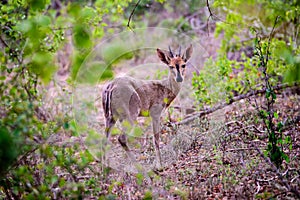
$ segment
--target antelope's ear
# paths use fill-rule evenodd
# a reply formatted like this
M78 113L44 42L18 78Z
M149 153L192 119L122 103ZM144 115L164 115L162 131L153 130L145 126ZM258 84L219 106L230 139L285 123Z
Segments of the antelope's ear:
M164 63L168 65L169 65L170 61L170 59L162 50L158 49L157 50L157 54L160 60Z
M183 58L185 61L185 62L190 59L191 55L192 55L193 49L192 45L191 45L186 49L185 56L183 56Z

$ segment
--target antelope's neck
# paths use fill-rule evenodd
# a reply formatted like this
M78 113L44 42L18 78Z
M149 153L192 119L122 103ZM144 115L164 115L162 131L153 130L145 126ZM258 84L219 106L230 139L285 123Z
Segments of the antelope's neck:
M177 96L181 88L181 86L182 82L177 82L174 80L174 76L173 78L170 74L167 79L163 80L164 83L163 83L167 88L171 90L173 94Z

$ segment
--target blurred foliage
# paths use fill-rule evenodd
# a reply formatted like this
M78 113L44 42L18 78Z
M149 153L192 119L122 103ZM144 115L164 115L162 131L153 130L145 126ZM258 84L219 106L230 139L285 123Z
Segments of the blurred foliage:
M113 199L117 197L111 192L115 185L123 185L117 181L105 179L108 168L100 172L91 168L94 159L88 151L81 145L73 141L60 142L59 137L73 138L78 136L78 128L71 116L70 110L63 108L56 115L52 116L52 112L44 107L43 94L44 86L52 82L53 77L60 67L57 59L59 52L63 51L66 44L72 43L70 75L68 81L71 86L77 83L96 84L99 80L111 78L113 65L124 59L130 59L134 56L132 52L128 53L127 48L117 43L112 43L104 48L99 62L88 63L84 74L78 74L85 63L87 57L103 37L108 37L127 28L128 17L136 3L131 0L106 1L102 0L59 1L49 0L38 1L34 0L8 0L0 2L0 61L1 65L0 84L1 99L0 104L0 162L0 198L11 199L81 199L87 196L96 197L103 199ZM175 3L184 6L177 9L173 1L156 0L158 1L142 1L138 6L134 15L135 19L141 19L149 14L151 9L155 10L152 16L162 9L174 7L179 13L189 7L190 2L196 4L195 0ZM136 24L143 26L143 20L133 20L132 27ZM109 189L98 186L106 180ZM150 191L146 191L144 198L151 198L152 195ZM141 130L135 130L134 134L141 135ZM185 19L179 18L176 26ZM88 172L88 179L82 176ZM156 18L156 24L160 22L160 18ZM64 91L63 95L68 96L68 92ZM140 182L143 177L136 177ZM115 54L122 55L116 58ZM81 81L77 82L79 75ZM189 28L186 24L184 29ZM60 98L55 101L60 102ZM98 134L93 134L94 138ZM57 109L52 107L48 109Z
M63 198L68 199L72 198L78 199L90 193L86 186L97 187L91 180L79 181L80 173L86 169L94 159L89 152L76 143L68 147L60 145L54 145L52 141L57 141L57 135L77 136L75 121L70 121L71 113L63 113L56 116L49 116L50 112L43 108L42 91L43 84L48 84L52 79L54 74L58 69L58 64L56 60L57 53L69 42L74 43L73 62L71 69L71 83L75 80L77 71L85 58L93 48L94 43L103 37L108 30L108 24L127 19L123 16L123 7L127 7L130 1L63 1L58 4L54 1L31 1L27 0L17 1L9 0L0 2L0 43L1 47L0 56L1 69L0 80L0 90L1 94L0 111L0 198L11 199L50 199ZM101 72L110 77L112 76L111 68L101 65L97 65ZM101 188L95 191L100 196ZM57 174L57 168L64 175Z
M266 89L266 93L265 97L266 107L256 107L260 110L259 114L263 121L268 134L269 141L266 151L272 162L279 168L284 160L288 161L289 159L285 153L283 147L289 137L283 138L281 131L283 122L274 123L278 120L278 114L273 107L276 97L273 87L285 82L293 83L299 81L300 68L299 65L299 39L300 5L299 1L277 1L259 0L237 1L228 0L224 1L214 1L212 7L215 14L222 16L226 19L216 22L215 37L223 36L216 60L208 59L200 75L194 74L192 83L195 90L196 104L201 109L221 103L225 100L230 103L234 96L237 96L251 92L254 90ZM274 31L272 30L276 23Z
M198 101L197 104L201 108L206 105L211 105L224 100L230 101L233 96L246 93L253 89L261 89L263 80L258 58L253 56L257 38L261 38L262 48L265 52L270 32L276 17L280 15L280 20L273 34L270 49L270 54L267 72L271 78L270 80L273 85L278 84L283 80L290 82L299 81L299 53L300 49L299 44L299 39L300 5L298 1L275 1L259 0L237 1L226 0L228 1L216 1L211 5L215 15L225 16L225 21L220 21L216 22L215 37L222 35L221 45L216 60L209 59L206 63L200 75L194 75L193 82L193 86L195 90L195 96Z

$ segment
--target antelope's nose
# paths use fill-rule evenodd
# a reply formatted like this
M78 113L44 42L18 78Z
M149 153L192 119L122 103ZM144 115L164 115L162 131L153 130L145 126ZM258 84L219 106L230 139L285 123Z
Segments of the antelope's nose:
M176 82L182 82L183 80L182 76L181 75L177 75L176 80Z

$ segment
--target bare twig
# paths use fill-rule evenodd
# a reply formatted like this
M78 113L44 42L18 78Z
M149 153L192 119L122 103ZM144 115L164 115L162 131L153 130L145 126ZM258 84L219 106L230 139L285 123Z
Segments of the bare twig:
M261 188L260 184L258 183L260 182L256 182L257 184L257 189L255 193L256 194L258 194Z
M0 36L0 40L2 44L3 42L3 45L7 48L11 50L9 51L15 52L15 49L11 48L5 40ZM22 64L23 60L18 57L20 56L16 56L16 58L20 66Z
M292 183L293 182L300 177L298 174L297 176L293 178L290 182Z
M209 35L209 28L208 24L209 20L213 15L213 14L210 7L209 2L208 0L206 2L206 3L209 13L209 17L207 19L207 27L208 37Z
M231 121L229 122L228 122L224 125L228 126L232 124L236 124L240 126L239 127L242 129L247 129L252 128L258 132L259 133L264 133L264 131L260 130L254 125L250 125L246 126L245 124L240 121Z
M280 17L281 16L277 16L276 18L270 34L269 35L267 49L266 61L264 62L267 64L269 59L269 55L270 49L269 51L270 47L271 39L272 39L275 27L277 24Z
M138 1L135 5L128 19L127 26L128 28L134 32L132 28L130 27L130 23L135 11L141 0L138 0Z
M233 149L227 149L224 151L229 152L241 151L250 150L256 150L253 148L237 148Z
M273 178L265 179L257 179L257 181L262 182L268 182L272 181L277 177L271 177Z
M213 13L210 6L209 1L210 0L206 0L206 5L208 9L209 13L209 17L207 19L207 26L208 36L209 34L209 29L208 25L209 19L214 17L215 18L224 23L230 25L238 26L238 24L236 24L230 23L222 19ZM246 24L245 25L245 26L250 27L252 27Z

